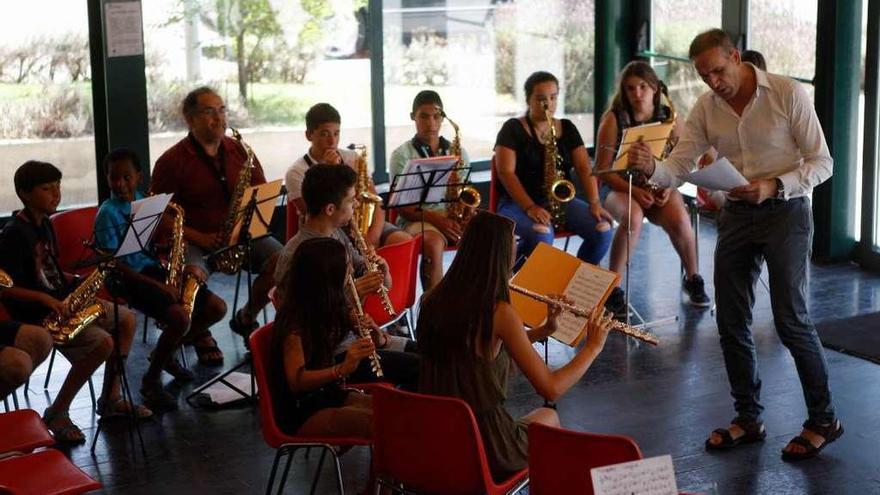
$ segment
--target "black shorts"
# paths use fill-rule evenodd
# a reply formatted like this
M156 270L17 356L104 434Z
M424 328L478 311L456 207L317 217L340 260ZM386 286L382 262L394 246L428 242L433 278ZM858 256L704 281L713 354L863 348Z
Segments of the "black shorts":
M13 346L19 330L22 324L20 322L8 320L0 322L0 348L7 346Z
M125 282L126 288L126 299L131 307L160 322L164 322L169 307L179 302L169 294L151 284L138 280L126 278ZM164 283L166 279L166 271L161 267L154 265L143 269L140 274ZM212 293L204 286L195 298L194 313L199 312L207 299Z

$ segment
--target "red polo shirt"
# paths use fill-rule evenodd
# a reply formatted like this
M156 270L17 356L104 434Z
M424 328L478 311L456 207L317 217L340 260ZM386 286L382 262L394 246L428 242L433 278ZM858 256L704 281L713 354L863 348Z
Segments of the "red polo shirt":
M216 232L220 230L228 214L230 198L238 178L238 174L247 159L246 154L238 142L229 137L224 137L217 156L209 157L198 142L188 135L165 152L156 162L152 172L151 189L153 193L170 193L174 195L173 200L184 208L186 225L204 233ZM267 182L259 161L255 156L251 180L251 186Z

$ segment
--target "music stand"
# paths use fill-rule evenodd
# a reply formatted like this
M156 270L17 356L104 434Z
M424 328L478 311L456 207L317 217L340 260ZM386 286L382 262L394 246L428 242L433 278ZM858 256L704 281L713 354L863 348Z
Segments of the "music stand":
M449 198L446 194L449 187L463 187L468 185L471 167L458 163L459 158L455 156L441 156L431 158L410 160L403 172L394 176L389 191L386 209L416 206L416 211L420 212L420 233L424 241L425 225L424 216L425 206L439 204L453 203L459 201L459 197ZM458 182L448 182L453 171L457 172ZM423 240L419 253L424 261L425 255L425 245Z
M248 300L252 300L252 280L253 264L251 254L253 241L271 235L268 230L272 216L266 218L259 206L277 199L280 193L280 180L268 183L250 187L244 192L248 199L236 215L236 223L240 225L238 236L235 243L208 254L206 258L214 256L221 252L231 249L243 248L248 265L247 276L247 284ZM192 400L197 396L201 395L206 389L219 382L241 396L243 400L252 401L256 396L256 386L254 374L250 371L250 389L249 393L227 380L231 374L251 363L251 356L248 352L241 361L231 368L217 375L196 388L186 397L186 401L193 407L199 405ZM241 281L241 268L237 274L235 296L233 307L233 319L236 313ZM276 185L279 185L279 190L273 194L260 196L258 193ZM254 231L263 232L254 236Z
M628 197L627 204L627 224L626 247L626 272L624 281L625 287L625 302L627 311L625 322L629 326L631 322L630 313L633 313L640 323L632 326L638 329L646 330L678 321L678 315L658 319L651 321L646 321L634 307L630 303L630 285L631 251L630 247L632 230L631 222L632 218L632 201L633 179L640 172L634 169L626 168L621 169L612 169L600 171L593 171L593 175L598 176L612 174L616 174L626 178L628 183L627 192ZM640 345L639 341L635 341L634 345Z
M160 194L132 202L130 215L126 218L124 234L114 253L102 253L78 263L78 267L97 266L96 270L105 270L105 287L112 298L114 322L113 326L114 358L120 384L120 392L123 399L128 401L129 407L128 419L135 427L141 448L142 455L146 459L147 455L137 416L135 404L129 383L119 343L119 297L125 297L125 285L116 263L117 258L140 252L147 252L146 247L154 234L171 196L170 194ZM94 458L97 439L107 419L103 410L90 446L90 453ZM133 446L135 445L134 435L129 427L129 438ZM112 225L106 229L118 229L121 225Z

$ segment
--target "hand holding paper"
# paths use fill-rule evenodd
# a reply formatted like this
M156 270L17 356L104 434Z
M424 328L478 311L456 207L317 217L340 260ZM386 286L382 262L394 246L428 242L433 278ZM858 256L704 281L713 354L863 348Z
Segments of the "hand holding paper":
M686 175L683 179L700 187L712 190L729 191L737 187L750 184L743 176L731 163L728 159L721 157L713 163L703 168Z

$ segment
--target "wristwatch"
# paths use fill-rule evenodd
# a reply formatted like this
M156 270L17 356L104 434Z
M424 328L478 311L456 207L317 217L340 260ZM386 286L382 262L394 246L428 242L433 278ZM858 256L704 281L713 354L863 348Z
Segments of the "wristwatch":
M785 191L784 184L781 179L777 177L775 179L777 187L777 192L775 198L778 199L785 199Z

